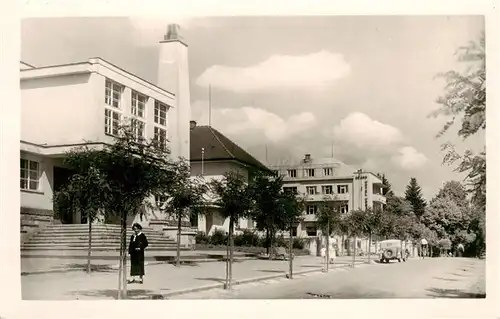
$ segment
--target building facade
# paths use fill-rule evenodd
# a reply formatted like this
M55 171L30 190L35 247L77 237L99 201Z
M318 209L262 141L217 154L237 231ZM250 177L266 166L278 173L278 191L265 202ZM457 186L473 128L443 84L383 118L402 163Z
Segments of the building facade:
M226 173L231 172L237 172L242 175L248 180L255 171L270 171L267 167L217 130L209 126L196 126L196 123L192 122L191 139L191 176L201 176L208 182L213 179L217 179L221 180ZM198 230L210 235L216 230L229 231L229 218L223 218L218 211L217 207L213 206L209 212L203 216L198 216L196 220L192 220L192 224ZM252 230L255 228L255 223L252 219L241 218L235 225L235 232L247 229ZM207 198L208 203L211 199Z
M84 62L52 66L36 67L24 62L20 62L21 110L20 185L21 195L21 218L31 215L53 216L53 193L63 185L72 173L63 166L64 154L75 147L85 145L101 149L104 145L112 142L120 124L131 124L137 137L156 140L170 147L172 158L182 157L189 160L189 120L191 115L187 47L178 34L178 26L172 25L160 43L159 74L157 84L153 84L100 58L92 58ZM87 223L76 211L72 216L65 217L62 223Z
M333 158L312 158L310 154L306 154L300 162L277 165L271 168L284 177L284 189L291 191L303 196L306 202L303 219L292 232L295 236L312 238L321 236L321 232L318 228L317 221L317 215L322 203L326 200L333 201L338 210L342 213L346 213L351 210L371 208L375 210L383 210L386 200L382 191L384 186L381 179L373 173L355 169ZM342 240L340 235L331 239L338 244L340 250L349 249L351 244L347 239ZM366 251L366 240L358 239L358 248ZM309 248L314 255L318 245L314 244Z

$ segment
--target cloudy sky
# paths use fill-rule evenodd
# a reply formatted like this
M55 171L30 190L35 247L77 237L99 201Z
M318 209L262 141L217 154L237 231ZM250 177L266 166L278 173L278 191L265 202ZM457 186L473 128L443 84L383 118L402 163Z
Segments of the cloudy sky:
M271 164L300 157L309 152L314 157L329 157L333 155L351 166L387 174L397 194L402 192L411 177L416 177L423 189L425 195L429 200L445 180L462 179L448 167L441 164L440 144L447 141L458 143L462 147L475 147L484 142L484 136L465 142L458 140L454 131L439 140L434 137L447 118L426 118L438 106L434 101L443 91L443 81L435 78L436 73L464 67L459 65L454 54L457 48L477 39L484 28L484 19L478 16L443 16L341 17L245 17L184 19L180 21L139 18L73 18L27 19L22 22L22 60L37 66L82 61L92 57L99 56L152 82L157 80L158 44L169 22L180 22L183 36L188 44L191 84L192 118L202 124L208 123L208 85L212 86L212 125L263 161L267 160Z

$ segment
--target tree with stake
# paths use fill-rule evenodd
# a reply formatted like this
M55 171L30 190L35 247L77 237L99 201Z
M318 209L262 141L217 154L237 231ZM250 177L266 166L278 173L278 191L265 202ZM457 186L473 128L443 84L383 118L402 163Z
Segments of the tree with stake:
M299 221L304 209L305 203L303 198L298 196L294 193L287 191L282 191L280 195L280 204L279 208L283 211L284 219L288 225L289 235L289 273L288 275L289 279L293 279L293 224Z
M229 250L229 259L227 265L227 271L225 288L230 290L232 282L232 270L234 243L233 236L235 223L241 218L249 216L249 212L252 208L252 204L251 192L245 177L237 172L230 172L225 174L222 180L213 180L210 182L210 186L216 198L214 201L215 206L219 207L219 212L223 218L229 218L228 246Z
M326 268L326 272L330 271L329 270L330 254L330 246L329 237L333 234L340 230L341 219L340 206L343 204L336 201L337 196L329 195L325 195L319 209L317 220L317 224L326 238Z
M276 234L278 230L287 228L288 222L284 214L284 210L279 207L283 184L283 177L265 173L263 172L257 172L249 185L253 201L255 204L251 212L251 216L256 222L257 229L260 231L266 231L267 252L270 259L273 254L273 245Z
M105 192L106 196L103 206L103 211L107 219L111 216L119 216L121 225L120 244L119 288L118 299L124 299L127 295L126 254L127 248L127 217L136 214L140 209L160 187L165 187L168 181L173 182L176 172L169 159L169 152L165 145L161 145L156 141L138 140L134 131L127 126L122 126L112 145L106 145L103 150L93 151L86 149L75 150L73 157L75 165L70 165L77 171L84 171L88 168L90 163L96 168L101 176L106 179L105 189L101 184L100 188L95 190L96 193ZM86 157L89 161L78 160Z
M190 168L186 161L182 159L175 163L176 174L173 182L167 179L166 188L156 194L167 198L166 206L162 209L175 218L177 225L177 245L176 266L180 267L180 252L181 242L182 222L183 220L192 216L204 213L204 196L207 192L208 188L203 178L201 177L190 177Z
M90 274L91 270L92 231L92 225L97 216L101 213L106 201L106 195L109 189L105 178L94 165L97 158L95 156L99 153L86 149L82 149L81 152L69 152L65 160L65 164L73 168L80 168L80 171L71 176L67 184L60 190L54 193L54 205L60 213L79 211L86 217L88 224L88 241L87 264L87 273Z
M355 267L356 255L357 242L357 238L366 232L366 213L362 210L354 210L342 216L341 220L341 224L343 224L342 228L347 231L348 236L354 238L354 249L353 256L352 267Z

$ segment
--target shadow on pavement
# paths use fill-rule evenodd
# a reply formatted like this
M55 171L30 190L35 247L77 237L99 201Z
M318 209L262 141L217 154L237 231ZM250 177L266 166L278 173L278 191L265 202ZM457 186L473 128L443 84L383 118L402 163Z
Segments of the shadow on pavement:
M283 273L286 271L280 270L258 270L256 271L271 273Z
M94 297L99 298L106 297L116 299L118 299L118 289L105 289L101 290L76 291L72 292L73 295L77 295L89 297ZM130 300L138 297L145 298L154 299L158 299L158 293L152 290L138 289L129 289L127 292L127 296Z
M197 280L209 281L213 281L221 283L225 283L225 279L221 278L207 277L203 278L193 278Z
M112 267L111 265L107 265L91 264L91 271L94 272L116 272L117 269ZM79 269L83 271L87 271L87 264L81 263L83 264L72 263L74 264L65 264L64 267L68 269Z
M436 298L466 298L470 299L472 298L476 299L481 298L486 298L486 294L484 293L471 293L456 289L448 289L434 288L430 288L425 290L429 292L428 296Z
M446 281L460 281L457 279L448 278L438 277L433 277L433 279L441 280Z
M320 265L302 265L299 267L306 268L321 268L324 266Z

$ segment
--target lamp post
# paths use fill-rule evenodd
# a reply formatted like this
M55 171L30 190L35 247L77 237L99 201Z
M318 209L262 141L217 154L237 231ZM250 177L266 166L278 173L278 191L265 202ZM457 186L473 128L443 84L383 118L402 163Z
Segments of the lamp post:
M201 148L201 174L203 178L204 175L204 155L205 151L204 148Z

